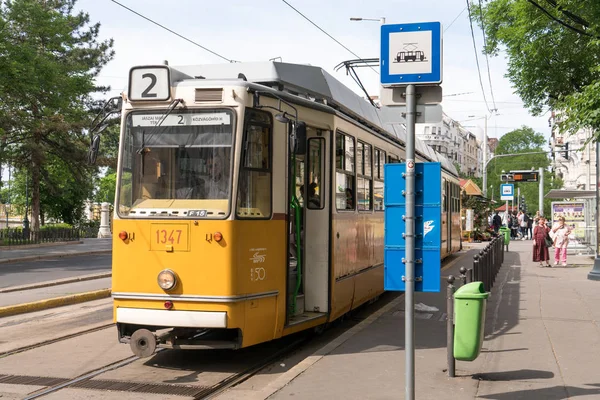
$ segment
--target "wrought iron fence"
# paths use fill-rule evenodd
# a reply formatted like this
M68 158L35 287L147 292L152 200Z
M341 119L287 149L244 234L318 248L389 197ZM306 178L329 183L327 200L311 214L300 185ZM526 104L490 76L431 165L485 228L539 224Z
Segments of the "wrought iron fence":
M0 230L0 246L12 246L47 243L60 242L77 241L84 237L96 237L96 235L91 236L93 228L52 228L35 231L27 231L20 228L15 229L6 229Z

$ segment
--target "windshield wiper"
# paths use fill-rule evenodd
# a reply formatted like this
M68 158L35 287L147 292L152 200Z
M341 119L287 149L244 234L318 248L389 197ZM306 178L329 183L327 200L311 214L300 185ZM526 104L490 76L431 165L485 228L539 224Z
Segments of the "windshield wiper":
M161 126L164 121L177 106L179 103L183 104L183 99L174 99L169 106L157 124L148 135L150 139L155 135ZM145 151L145 129L142 132L142 142L141 147L136 150L136 153L143 156L147 151Z

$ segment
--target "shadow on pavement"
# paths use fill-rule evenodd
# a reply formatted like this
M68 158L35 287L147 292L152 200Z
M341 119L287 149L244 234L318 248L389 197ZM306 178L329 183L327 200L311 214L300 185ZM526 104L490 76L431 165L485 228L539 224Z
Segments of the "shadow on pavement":
M600 384L588 385L597 387L591 389L569 386L555 386L536 389L522 390L517 391L485 395L481 395L478 397L484 399L503 400L516 400L520 399L535 400L558 400L567 399L579 396L587 396L600 395Z
M556 375L552 372L548 371L535 370L527 369L520 369L522 370L506 371L501 372L481 373L475 374L471 377L474 379L486 381L515 381L519 380L542 379L551 379Z

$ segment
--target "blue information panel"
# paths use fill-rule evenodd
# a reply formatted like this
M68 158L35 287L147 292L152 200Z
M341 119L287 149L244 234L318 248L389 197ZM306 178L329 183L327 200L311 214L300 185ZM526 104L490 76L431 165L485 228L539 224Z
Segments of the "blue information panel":
M440 22L425 22L423 23L393 24L381 26L380 81L382 85L437 84L442 83L442 31Z
M416 163L415 200L415 291L422 292L440 292L441 268L441 163ZM404 237L406 224L404 218L406 214L406 200L404 192L406 188L406 180L403 175L406 171L406 164L385 164L384 169L384 196L385 212L384 223L385 227L384 240L384 289L390 291L405 291L406 286L404 280L405 274L406 242Z

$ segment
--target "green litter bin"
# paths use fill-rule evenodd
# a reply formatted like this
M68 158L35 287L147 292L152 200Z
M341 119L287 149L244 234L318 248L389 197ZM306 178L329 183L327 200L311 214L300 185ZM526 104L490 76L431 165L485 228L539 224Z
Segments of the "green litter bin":
M507 251L510 240L510 236L511 232L510 228L503 226L499 228L499 233L503 235L504 235L504 246L505 244Z
M454 293L454 319L455 327L453 348L455 360L472 361L478 357L483 343L486 307L487 300L489 293L485 292L484 286L482 282L473 282L462 286Z

